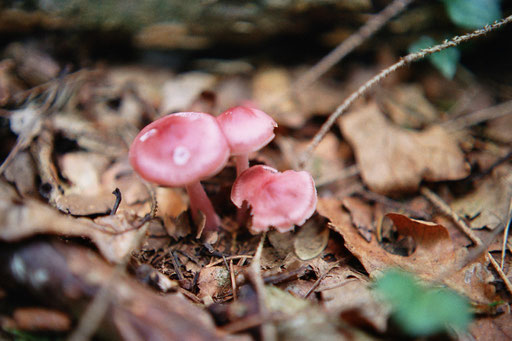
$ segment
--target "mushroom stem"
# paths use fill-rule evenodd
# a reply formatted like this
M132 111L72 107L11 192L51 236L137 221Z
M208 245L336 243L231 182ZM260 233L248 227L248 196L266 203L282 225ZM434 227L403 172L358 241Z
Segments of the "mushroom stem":
M190 205L192 213L192 216L195 221L199 221L199 210L204 214L206 219L205 226L204 230L215 231L220 225L220 219L216 213L211 202L204 191L203 187L199 181L186 185L186 189L188 193L190 201Z
M244 153L246 154L242 154L234 156L235 161L236 163L237 177L245 170L249 168L249 157L248 153Z

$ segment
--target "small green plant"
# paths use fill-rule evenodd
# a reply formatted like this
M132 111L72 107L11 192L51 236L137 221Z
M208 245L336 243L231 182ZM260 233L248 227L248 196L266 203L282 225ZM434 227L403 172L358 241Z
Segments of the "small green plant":
M444 6L451 21L458 26L467 29L476 29L492 23L501 18L502 16L500 4L501 0L443 0Z
M375 290L387 301L392 305L393 311L393 317L404 332L412 336L426 336L441 332L446 330L448 326L461 331L466 330L472 319L472 315L468 301L463 297L451 290L443 288L428 287L419 283L418 279L414 276L408 273L394 269L385 272L375 283Z
M499 20L502 16L500 0L442 0L446 11L451 21L458 26L467 29L475 29L480 28ZM432 65L438 69L445 78L452 79L455 74L460 57L460 53L458 47L454 47L431 55L428 58ZM409 46L409 52L416 52L422 49L429 48L439 43L434 39L429 36L424 36Z
M432 54L427 57L432 64L440 71L443 76L451 80L455 74L460 57L460 51L455 47L454 47ZM438 43L432 38L428 36L423 36L409 47L409 52L413 53L423 49L430 48Z

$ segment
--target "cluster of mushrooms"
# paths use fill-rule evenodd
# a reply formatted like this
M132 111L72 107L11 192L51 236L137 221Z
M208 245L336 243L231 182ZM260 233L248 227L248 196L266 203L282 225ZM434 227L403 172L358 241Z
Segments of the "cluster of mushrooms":
M220 225L220 220L199 181L215 175L225 166L230 155L234 157L236 163L237 177L232 187L231 200L241 210L250 209L252 220L250 228L254 232L263 232L273 227L280 232L285 232L303 224L315 212L317 197L314 182L310 174L304 171L297 172L290 170L281 173L271 167L260 165L249 167L249 153L259 150L270 142L274 137L274 128L278 126L273 119L262 111L254 108L238 106L226 111L217 117L206 113L194 112L184 112L167 115L151 123L142 129L134 140L130 148L129 156L132 167L144 179L162 186L177 187L185 187L189 196L192 217L196 220L202 211L206 219L205 230L215 231Z

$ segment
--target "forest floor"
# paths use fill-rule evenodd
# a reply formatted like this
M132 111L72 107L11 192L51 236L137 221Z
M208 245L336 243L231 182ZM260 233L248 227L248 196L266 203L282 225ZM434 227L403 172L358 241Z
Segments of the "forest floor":
M188 60L186 70L139 61L89 60L89 67L82 68L52 55L40 40L18 40L5 45L0 63L0 241L0 337L8 339L31 340L62 339L84 340L94 335L97 339L156 340L272 339L289 340L458 338L484 340L511 339L512 245L506 238L512 205L512 88L511 50L501 47L508 33L491 32L469 44L452 80L445 77L426 60L398 70L356 99L327 131L311 154L305 152L323 123L350 94L408 52L388 41L358 52L312 83L298 90L294 87L312 64L276 61L270 57L218 59L198 57ZM166 188L146 182L133 171L128 159L129 145L141 128L165 114L184 110L217 114L243 103L263 109L278 122L273 142L250 155L251 165L264 164L281 171L305 169L314 177L318 198L315 214L292 232L255 234L237 222L237 211L229 196L236 177L234 161L202 183L223 223L217 232L197 239L198 223L190 219L187 192L182 188Z

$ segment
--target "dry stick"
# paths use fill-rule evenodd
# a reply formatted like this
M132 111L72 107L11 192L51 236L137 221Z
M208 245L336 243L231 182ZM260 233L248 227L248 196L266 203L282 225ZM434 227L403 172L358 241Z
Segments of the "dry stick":
M263 321L268 321L268 312L266 307L265 292L265 288L263 279L261 275L261 257L264 243L266 236L266 232L264 232L259 243L254 257L251 263L249 271L250 276L255 287L258 299L259 311L261 317ZM275 331L273 330L273 326L266 323L261 323L261 330L262 340L267 341L271 341L276 339L275 335Z
M477 236L474 233L471 229L462 218L453 211L446 202L436 194L423 185L420 189L420 193L425 197L433 204L444 214L448 216L455 222L457 227L477 246L483 245L481 239Z
M323 139L335 122L348 108L353 102L364 94L375 85L392 73L401 68L435 53L460 44L484 35L505 25L512 22L512 15L504 19L491 25L488 25L483 28L461 36L456 36L451 39L446 41L442 44L407 55L391 66L383 70L356 90L332 113L311 141L302 155L299 160L299 167L303 169L306 163L309 159L313 151Z
M508 278L494 258L488 251L486 255L490 261L496 271L499 275L502 280L503 280L506 287L510 294L511 293L512 295L512 285Z
M512 101L508 101L503 103L468 114L442 123L441 126L447 129L452 131L461 130L480 123L493 119L501 117L512 114Z
M236 294L237 288L236 281L234 271L233 260L232 258L229 262L229 266L231 285L232 286L233 300L236 301L237 299L237 292Z
M253 256L251 255L233 255L235 256L230 256L226 257L225 256L225 260L244 259L249 258L253 258ZM215 266L225 261L224 260L224 259L220 259L206 265L205 264L205 268L207 268Z
M488 245L486 245L482 242L480 238L473 234L473 232L465 222L465 221L458 216L449 206L445 201L427 188L423 186L420 190L422 194L444 214L450 217L461 230L476 244L477 250L481 247L485 247L487 249ZM499 265L494 259L490 253L491 252L486 251L486 256L490 261L493 267L500 277L504 282L509 293L512 294L512 286L510 282L502 270Z
M507 224L503 234L503 241L501 259L500 269L503 269L505 260L506 251L508 239L509 232L512 220L512 195L509 201L509 206L507 214L507 221L506 219Z
M351 35L318 62L296 81L292 87L292 91L296 92L304 89L313 83L332 67L347 55L384 26L389 20L404 10L413 0L395 0L379 13L366 22L358 31Z
M288 90L274 96L269 102L269 107L274 107L291 95L297 94L300 91L304 90L316 81L332 67L343 59L347 55L359 46L387 23L392 18L397 15L407 7L413 0L394 0L393 2L376 15L375 15L362 26L355 33L351 35L341 43L333 50L314 65L304 74L292 83Z

